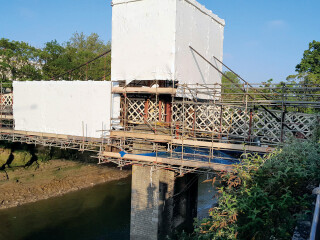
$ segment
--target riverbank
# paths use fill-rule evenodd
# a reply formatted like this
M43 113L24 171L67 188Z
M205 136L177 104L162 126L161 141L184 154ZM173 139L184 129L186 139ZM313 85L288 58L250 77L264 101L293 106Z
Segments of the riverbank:
M112 167L100 166L93 164L83 164L78 162L63 160L52 160L50 161L33 165L27 168L11 169L6 170L6 172L0 170L0 209L9 208L58 196L71 192L90 187L99 184L128 177L132 172L128 170L120 170Z

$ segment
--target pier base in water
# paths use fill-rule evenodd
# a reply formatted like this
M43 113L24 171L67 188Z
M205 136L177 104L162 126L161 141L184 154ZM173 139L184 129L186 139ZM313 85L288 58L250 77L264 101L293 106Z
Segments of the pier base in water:
M175 228L192 229L193 220L197 214L198 177L196 174L188 174L182 177L175 177L174 171L164 170L158 170L153 167L134 165L132 171L132 185L131 208L131 215L130 238L133 240L165 239L166 236L171 236Z

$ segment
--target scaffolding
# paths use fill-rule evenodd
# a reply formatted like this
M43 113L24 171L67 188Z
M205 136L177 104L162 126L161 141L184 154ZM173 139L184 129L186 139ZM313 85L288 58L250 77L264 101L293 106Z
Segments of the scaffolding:
M232 167L222 161L237 163L237 158L243 153L252 153L265 154L273 151L277 147L281 147L289 138L309 139L319 122L320 94L320 86L316 85L281 84L275 85L257 84L253 85L248 84L180 85L176 82L164 81L135 81L126 86L124 82L119 82L111 93L121 95L121 106L120 119L111 119L112 129L106 137L96 138L77 137L59 134L30 132L16 130L14 126L13 109L13 91L10 83L1 83L1 96L0 113L1 119L0 140L55 147L95 152L100 164L110 162L115 163L120 167L135 164L150 165L157 169L161 168L170 169L182 174L193 171L204 172L215 170L220 171L232 171ZM231 158L220 153L226 151ZM153 155L140 155L150 153Z
M105 161L116 162L122 166L136 162L141 162L165 165L169 167L176 166L180 168L191 166L195 169L212 168L220 171L222 166L215 161L226 158L216 155L217 151L225 151L237 153L258 153L262 154L272 152L275 148L280 147L290 138L309 139L319 122L320 94L320 85L294 84L241 84L237 83L206 85L196 84L192 85L180 85L175 82L167 82L165 86L163 81L136 81L127 86L123 82L119 82L120 87L113 88L112 93L121 95L121 103L120 126L114 126L114 130L110 133L111 145L126 153L125 155L104 152L100 157ZM154 151L155 156L139 161L134 154ZM184 150L188 148L196 149L197 153L189 153ZM180 154L173 153L176 148L182 149ZM205 155L201 155L198 150L207 150ZM164 152L168 153L165 159L160 156ZM226 170L231 170L224 166Z

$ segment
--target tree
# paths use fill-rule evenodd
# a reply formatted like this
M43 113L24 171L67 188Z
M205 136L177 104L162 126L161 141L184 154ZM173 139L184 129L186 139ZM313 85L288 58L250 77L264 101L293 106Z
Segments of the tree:
M304 52L303 57L301 61L301 63L296 66L296 71L299 73L305 73L316 74L320 74L320 42L318 42L314 40L313 42L309 43L309 49Z
M320 84L320 42L314 40L313 42L309 43L309 49L305 50L301 61L296 67L296 72L299 74L287 76L287 80L292 83L313 84Z
M0 41L0 78L2 81L23 80L38 80L42 78L41 61L39 57L42 50L35 48L24 42L15 41L11 41L7 39L3 38Z
M44 79L51 79L64 73L71 69L73 67L72 60L72 56L68 54L65 48L55 40L54 41L48 42L45 45L41 53L41 58L43 63L43 67L42 67Z
M243 93L243 87L240 82L240 80L238 76L232 72L228 71L225 71L223 76L222 77L222 99L227 101L229 100L233 100L242 99L242 97L240 93Z
M71 57L73 68L87 62L92 59L107 51L111 49L111 45L109 41L106 45L101 39L98 34L94 33L88 36L87 36L82 33L74 33L69 42L66 43L66 53ZM111 55L106 56L95 61L88 66L74 72L72 78L75 79L81 79L102 80L106 77L106 80L110 80L111 66Z
M111 49L111 45L108 41L107 45L101 40L98 34L93 33L87 36L82 33L75 33L68 42L61 44L54 40L45 44L44 48L40 49L31 46L25 42L11 41L7 39L0 39L0 78L2 81L15 80L47 80L56 78L63 79L69 79L84 80L88 79L95 80L110 80L111 66L111 55L100 58L84 67L69 74L64 74L77 67L97 57L103 53Z

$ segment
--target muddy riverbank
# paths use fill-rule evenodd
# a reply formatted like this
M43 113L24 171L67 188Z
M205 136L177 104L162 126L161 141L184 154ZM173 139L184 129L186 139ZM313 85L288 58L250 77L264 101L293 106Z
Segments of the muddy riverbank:
M128 177L132 172L128 170L123 170L121 171L117 168L104 166L100 166L93 164L83 164L78 162L62 160L52 160L47 162L33 165L27 168L9 169L0 172L0 209L14 207L28 203L63 195L67 193L90 187L99 184Z

